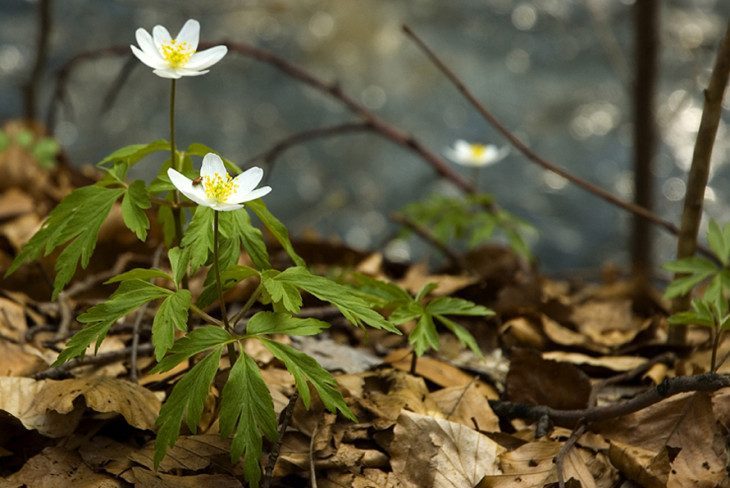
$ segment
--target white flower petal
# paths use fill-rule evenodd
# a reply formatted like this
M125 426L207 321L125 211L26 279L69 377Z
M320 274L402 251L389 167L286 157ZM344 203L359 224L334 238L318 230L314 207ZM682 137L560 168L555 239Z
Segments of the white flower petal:
M167 29L160 25L156 25L153 29L152 33L153 37L154 43L159 53L163 50L161 50L162 45L170 41L171 37Z
M180 192L193 201L201 205L207 206L211 206L210 201L205 194L205 192L201 185L194 186L191 180L172 168L169 168L167 172L169 178L172 183Z
M235 195L242 195L247 193L254 189L259 184L263 177L263 170L259 167L252 167L234 178L233 182L237 187Z
M185 66L186 69L193 69L200 70L208 68L222 59L226 54L228 50L226 46L219 45L193 54L188 62Z
M196 51L198 46L200 29L200 25L198 21L193 19L188 19L181 29L175 39L178 42L184 42L188 44L192 51Z
M178 79L183 76L178 71L171 68L165 68L161 69L155 69L153 72L157 75L164 78L173 79Z
M233 197L229 198L229 203L242 203L250 201L255 200L262 197L271 192L271 187L265 186L252 191L244 195L240 196L237 195L237 198L234 199Z
M208 70L201 71L192 69L182 68L176 68L175 70L178 75L183 76L199 76L205 74L209 72Z
M133 45L130 45L131 49L133 53L141 62L150 67L156 69L166 69L166 63L160 59L150 55L148 52L143 51Z
M217 154L211 153L207 153L203 159L200 175L204 177L212 177L216 172L222 177L228 173L223 162L221 158Z
M214 202L207 206L209 206L215 210L220 211L229 211L238 210L244 206L239 204L223 203Z
M164 60L159 50L155 45L154 41L151 35L143 28L139 28L135 33L135 36L139 47L143 52L149 56L160 60L164 62Z

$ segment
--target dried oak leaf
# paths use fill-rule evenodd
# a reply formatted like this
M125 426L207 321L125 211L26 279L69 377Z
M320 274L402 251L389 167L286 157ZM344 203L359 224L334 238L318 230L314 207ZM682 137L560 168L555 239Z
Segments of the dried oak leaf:
M500 474L496 459L504 449L488 437L459 423L410 412L404 410L398 418L394 431L394 438L390 448L392 470L405 488L472 488L486 475Z
M37 398L45 386L46 381L37 381L31 378L13 377L0 377L0 410L4 411L19 420L26 429L36 430L41 434L51 438L65 437L74 431L83 413L83 408L74 408L62 413L37 408Z

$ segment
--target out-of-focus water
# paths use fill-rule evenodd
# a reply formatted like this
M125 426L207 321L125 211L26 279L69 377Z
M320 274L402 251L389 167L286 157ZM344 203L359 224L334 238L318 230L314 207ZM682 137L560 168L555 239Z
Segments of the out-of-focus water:
M403 22L413 27L457 72L490 109L542 156L628 199L631 193L631 1L572 0L276 0L203 2L190 0L56 0L50 62L41 105L45 113L54 70L79 51L134 42L134 29L163 23L174 34L188 17L200 19L203 40L227 39L245 41L273 51L329 81L338 81L344 90L389 121L409 131L439 154L455 139L504 143L400 31ZM393 229L386 214L431 192L455 192L414 155L372 134L355 134L311 142L286 152L274 167L268 183L275 189L265 201L297 233L313 228L326 235L337 235L356 248L376 247ZM354 119L341 105L262 64L229 54L206 75L178 82L178 146L201 141L237 161L244 161L292 133ZM552 271L595 267L609 260L625 263L628 216L535 166L514 150L503 162L482 171L480 183L503 207L531 222L538 231L531 244L545 268ZM661 77L658 96L661 143L656 164L657 212L678 223L684 189L684 173L689 166L702 106L702 95L714 57L714 49L730 14L730 2L711 0L677 0L662 2ZM168 83L141 65L132 72L112 110L101 116L101 102L124 62L116 58L87 63L75 72L69 84L73 112L63 110L55 131L74 162L91 164L121 145L167 137ZM0 0L0 120L20 116L22 108L18 87L30 72L34 47L35 1ZM718 133L706 210L709 215L725 221L729 211L727 109ZM675 240L657 230L658 260L671 259ZM417 257L425 249L414 241L396 247Z

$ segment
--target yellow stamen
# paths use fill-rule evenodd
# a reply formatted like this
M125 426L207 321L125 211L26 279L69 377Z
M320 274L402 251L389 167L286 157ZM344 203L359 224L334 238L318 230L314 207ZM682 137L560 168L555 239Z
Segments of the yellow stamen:
M162 54L165 60L169 63L172 68L179 68L186 65L193 53L193 51L188 43L183 41L181 42L172 39L161 46Z
M217 172L210 176L203 177L203 186L206 194L209 198L221 203L225 203L233 192L237 190L237 186L233 181L230 175L221 176Z
M482 157L485 153L487 149L487 146L482 144L471 144L470 147L472 155L472 157L477 158L478 158Z

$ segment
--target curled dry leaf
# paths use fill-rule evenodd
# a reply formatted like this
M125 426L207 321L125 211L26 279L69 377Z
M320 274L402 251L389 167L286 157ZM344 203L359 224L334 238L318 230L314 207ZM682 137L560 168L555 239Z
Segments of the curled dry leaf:
M204 486L220 488L241 488L242 484L235 477L222 474L206 474L181 476L159 473L143 468L135 467L130 470L122 474L122 478L135 486L150 488L196 488Z
M393 471L405 488L472 488L486 475L500 474L497 464L497 456L503 451L502 447L488 437L459 423L404 411L399 417L394 432L394 438L390 450Z
M204 434L202 435L192 435L179 437L173 447L169 448L158 469L164 473L173 472L177 470L190 471L200 471L208 467L212 462L214 457L229 459L230 445L230 440L222 438L216 434ZM149 469L154 471L154 441L149 441L142 449L129 453L129 459Z
M436 403L447 420L460 423L468 427L487 432L499 432L499 420L492 410L485 396L480 391L475 381L463 386L444 388L428 395Z
M579 353L559 351L551 351L542 353L542 359L568 363L578 366L606 369L615 373L620 373L629 371L647 362L645 358L634 356L614 356L594 357Z
M32 346L28 344L17 344L7 341L0 340L0 375L5 376L30 376L37 372L46 368L48 364L44 361L40 352Z

